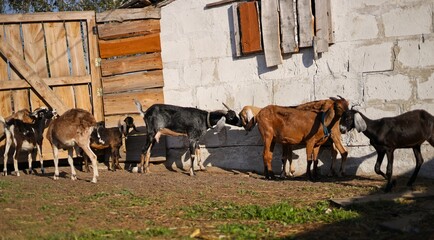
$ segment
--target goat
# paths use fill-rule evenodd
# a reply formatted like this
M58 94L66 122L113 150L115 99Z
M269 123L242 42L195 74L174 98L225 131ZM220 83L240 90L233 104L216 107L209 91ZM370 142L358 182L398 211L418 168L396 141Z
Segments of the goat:
M311 175L310 169L313 160L314 179L317 179L317 156L321 145L326 142L330 135L325 133L326 129L329 133L339 121L342 114L348 110L348 101L343 98L339 99L332 98L333 102L326 112L321 112L309 110L302 110L292 107L285 107L274 105L270 105L264 108L253 118L249 122L246 126L246 129L252 129L255 124L257 124L264 144L263 157L264 167L264 171L266 179L274 178L274 174L271 167L272 154L275 142L278 142L284 145L286 150L285 154L289 155L292 154L292 145L299 144L306 144L307 164L306 174L310 180L314 180ZM285 158L292 159L291 155ZM319 127L324 124L326 128Z
M225 123L236 126L240 126L239 119L235 112L224 105L229 111L214 111L210 112L195 108L161 104L154 104L145 111L143 111L140 103L135 99L135 104L140 114L143 118L146 126L146 132L147 134L145 143L142 149L140 168L141 172L143 172L143 165L145 169L145 173L149 173L149 161L152 148L155 142L158 142L161 135L180 136L187 136L189 140L189 146L191 162L190 171L190 176L195 176L194 165L193 165L196 155L198 155L198 163L201 170L206 168L201 163L199 147L199 139L206 133L207 129L215 127L219 131L223 128Z
M396 182L394 179L392 182L392 175L394 155L394 150L400 148L412 148L416 159L416 166L414 171L407 184L410 188L415 181L421 166L424 161L421 152L421 144L426 141L432 146L434 146L434 116L423 110L415 110L393 117L389 117L372 120L367 117L358 111L352 109L343 115L340 124L340 129L343 134L354 128L359 132L361 132L370 139L370 143L375 149L378 155L375 166L375 172L384 177L387 181L385 192L390 192ZM388 163L385 175L380 168L385 155L387 155Z
M96 184L98 175L97 162L97 157L90 147L90 140L92 131L96 128L96 121L92 114L85 110L77 108L66 111L60 116L53 120L50 124L46 135L51 144L53 151L55 171L53 179L58 180L59 179L58 158L58 152L60 148L68 150L68 162L71 168L71 180L77 180L76 173L73 163L73 148L80 147L91 160L93 169L93 177L91 182Z
M55 113L47 108L39 108L27 115L28 110L24 110L20 113L25 115L16 115L16 116L26 120L28 122L12 117L7 121L0 116L0 120L6 128L5 127L6 142L4 156L4 166L3 173L5 177L7 174L7 161L10 148L13 142L15 149L13 156L14 164L14 170L17 176L20 176L18 169L18 157L17 153L21 151L28 151L28 159L29 173L33 173L32 162L32 152L36 149L40 159L41 169L43 174L45 171L43 165L42 150L43 132L44 130ZM28 123L29 118L33 119L33 123Z
M13 118L21 120L26 123L33 123L34 121L34 120L31 116L30 117L31 113L28 109L22 109L9 116L6 118L4 118L4 122L6 122ZM7 133L5 132L7 131L5 123L1 122L0 123L0 140L6 139L5 138Z
M134 119L128 116L124 120L124 124L120 124L118 127L104 128L104 122L98 122L97 126L94 130L91 135L91 140L90 145L93 150L105 150L110 149L111 153L111 166L109 163L109 169L113 171L117 169L123 170L119 163L120 153L120 147L124 145L124 140L131 129L138 131L134 124ZM85 166L85 170L89 173L89 168L86 154L84 160Z
M334 124L330 131L331 139L333 142L331 150L332 162L330 168L330 175L335 173L334 170L334 166L336 161L337 151L341 154L342 159L340 169L338 175L345 175L345 165L348 154L346 150L343 146L341 140L341 133L339 130L339 124ZM331 98L329 99L319 100L305 103L295 106L290 106L300 110L314 111L319 112L323 112L332 107L333 107L333 103L337 98ZM289 154L292 154L288 145L282 143L282 162L283 166L281 174L281 177L290 176L294 176L295 169L292 164L292 158L289 157ZM240 120L242 127L244 127L246 131L251 131L251 128L247 130L247 125L251 119L255 117L259 112L262 108L251 106L245 106L239 114ZM285 173L285 166L289 161L290 171Z

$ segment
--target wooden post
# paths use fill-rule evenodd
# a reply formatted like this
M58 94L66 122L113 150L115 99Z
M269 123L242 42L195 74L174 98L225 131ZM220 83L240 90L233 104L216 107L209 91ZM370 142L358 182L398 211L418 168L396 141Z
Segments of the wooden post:
M317 54L318 53L326 52L328 51L329 39L329 16L330 14L328 6L330 6L328 2L330 1L328 0L315 0L315 20L316 32L315 36L316 36L315 40L316 46L315 46Z
M93 114L97 122L98 121L104 121L103 93L101 78L101 70L100 66L101 64L98 51L98 38L97 34L93 32L93 29L96 29L96 25L95 16L90 19L87 19L87 35L89 40L88 44L89 46L90 70L92 79L92 88Z
M63 114L68 109L49 87L38 75L24 60L17 51L14 50L11 45L4 40L3 36L0 36L0 51L12 64L15 68L22 76L41 96L47 103L50 107L56 110L59 114Z

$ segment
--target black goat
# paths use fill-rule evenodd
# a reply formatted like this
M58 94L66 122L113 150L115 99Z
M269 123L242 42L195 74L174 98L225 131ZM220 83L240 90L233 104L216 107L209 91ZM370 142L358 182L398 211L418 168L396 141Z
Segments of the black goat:
M135 100L136 107L143 118L146 126L147 136L141 155L141 161L139 170L143 173L143 165L146 173L149 172L149 161L152 148L155 142L159 142L160 135L181 136L187 136L189 140L189 147L191 158L190 174L191 176L195 175L194 168L194 160L199 150L199 140L206 132L210 128L216 127L219 132L223 128L225 123L236 126L240 126L240 121L236 113L225 105L228 111L215 111L209 112L195 108L161 104L154 104L145 111L143 111L140 102ZM199 168L204 169L204 167L201 163L200 155L198 158Z
M19 177L17 155L21 151L28 151L28 159L29 173L33 173L32 164L32 152L36 149L40 159L41 169L42 173L46 172L45 171L43 166L42 149L43 133L44 129L48 126L48 122L52 119L55 114L53 111L46 108L38 108L33 112L28 115L35 120L33 123L26 123L19 119L13 118L6 122L5 123L7 129L6 136L6 144L4 156L4 160L5 164L4 169L4 175L7 175L7 170L6 163L9 150L12 142L15 146L15 151L13 156L14 162L14 170ZM0 121L4 122L4 119L0 119Z
M373 120L369 119L361 113L355 110L350 110L343 115L340 124L340 131L344 133L354 128L359 132L363 132L364 135L370 139L370 143L376 150L378 155L375 167L375 172L384 177L387 181L385 191L389 193L396 181L392 181L392 175L394 154L394 150L400 148L412 148L416 159L416 167L406 186L411 186L415 180L422 164L424 160L421 154L421 144L427 140L434 147L434 116L423 110L414 110L395 117L390 117ZM387 167L386 174L383 173L380 168L385 155L387 155L388 162Z
M91 135L90 142L90 147L94 150L110 150L111 154L110 156L111 160L111 165L109 161L109 170L115 171L117 169L123 170L119 163L120 153L120 147L124 144L124 140L131 129L138 132L134 123L134 119L128 116L124 120L124 124L121 124L117 127L105 128L104 122L98 122L96 127L93 131ZM89 172L89 169L87 155L84 154L85 171Z

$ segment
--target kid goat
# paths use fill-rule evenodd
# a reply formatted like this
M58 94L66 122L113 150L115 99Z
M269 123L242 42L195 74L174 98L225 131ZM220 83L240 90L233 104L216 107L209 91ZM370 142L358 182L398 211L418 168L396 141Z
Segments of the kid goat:
M80 147L91 160L93 169L93 174L92 183L96 183L98 175L97 162L97 157L91 149L90 146L90 138L92 132L96 126L96 121L92 114L85 110L76 108L67 111L57 118L52 121L48 128L47 134L47 138L50 142L53 150L55 170L54 176L54 180L59 179L58 158L58 149L68 149L68 162L71 168L71 180L77 180L76 173L73 163L73 147Z
M421 152L421 144L427 140L431 146L434 146L434 116L423 110L414 110L395 117L390 117L373 120L370 119L358 111L354 110L350 110L341 117L340 127L342 134L354 128L359 132L363 132L364 135L370 139L370 143L376 150L378 155L375 167L375 172L384 177L387 181L385 191L389 192L395 183L392 179L393 162L395 149L402 148L412 148L416 159L416 167L406 186L412 186L417 176L421 166L424 161ZM388 163L385 175L380 168L385 155L387 155Z
M245 129L252 129L257 122L264 145L263 157L265 176L267 179L275 177L271 167L272 155L275 142L280 143L287 147L287 153L292 154L292 149L291 145L300 144L306 144L307 164L307 168L306 173L310 180L313 180L310 170L312 162L314 162L314 177L317 178L317 167L318 161L317 157L319 152L320 146L326 142L330 136L325 134L323 123L329 132L337 125L343 113L348 110L348 101L343 98L337 99L333 98L333 104L324 112L311 111L307 110L302 110L292 107L286 107L271 105L264 108L253 118L250 121ZM291 159L290 155L287 159Z
M40 161L42 174L44 171L42 153L43 130L47 127L48 123L54 115L53 111L46 108L39 108L27 115L35 122L31 123L28 123L13 117L6 121L0 116L0 120L5 126L5 130L6 140L4 156L4 165L3 174L7 176L7 161L10 148L13 142L15 149L13 156L14 164L14 169L17 176L20 176L18 169L18 153L21 151L28 151L28 159L29 173L33 173L32 164L32 154L36 148ZM18 115L16 116L26 120L26 117L25 117ZM23 112L27 112L29 110L23 110Z
M190 107L181 107L172 105L160 104L154 104L145 111L143 111L140 102L135 100L136 107L143 118L146 126L146 131L147 137L142 151L141 158L140 169L143 173L143 165L146 173L149 172L149 161L152 148L155 142L158 142L161 135L180 136L187 136L189 140L189 147L191 158L190 174L191 176L195 175L193 164L196 156L199 151L199 139L206 133L207 129L216 127L218 132L223 128L225 123L236 126L239 126L239 119L236 113L225 105L224 105L229 111L214 111L210 112ZM204 169L199 156L198 163L200 168Z
M91 135L91 143L90 145L93 150L110 150L111 154L110 156L111 160L111 165L109 162L109 169L115 172L116 168L122 170L122 168L119 163L120 153L120 148L125 144L124 140L131 129L138 131L134 125L134 121L132 117L129 116L124 119L124 123L119 125L118 127L114 127L108 128L104 127L104 122L98 122L97 126L94 130ZM89 168L87 158L87 154L84 157L85 166L85 170L89 173Z

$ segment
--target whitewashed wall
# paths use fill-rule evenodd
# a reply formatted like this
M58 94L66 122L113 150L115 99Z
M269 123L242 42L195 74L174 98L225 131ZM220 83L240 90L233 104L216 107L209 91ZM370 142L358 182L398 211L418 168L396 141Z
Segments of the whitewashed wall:
M162 8L161 35L165 85L164 89L165 103L196 107L207 110L223 109L222 101L238 112L245 105L265 106L269 104L293 105L340 95L361 106L360 110L373 119L400 114L413 109L423 108L434 115L434 0L332 0L332 17L335 33L335 44L315 62L311 48L303 49L299 53L285 56L283 64L275 68L266 68L263 54L240 58L234 58L232 19L229 5L208 9L203 6L216 0L178 0ZM201 149L205 164L229 169L262 172L262 142L256 130L247 136L242 129L228 126L223 133L216 135L211 131L203 138ZM347 173L360 175L373 174L376 155L367 138L362 134L352 132L342 137L349 151ZM169 138L168 164L181 168L189 166L185 138ZM413 172L415 162L412 149L396 151L394 174ZM419 175L434 177L434 148L425 144L422 149L425 160ZM296 161L296 174L304 174L306 166L305 150L296 150L299 157ZM281 165L279 158L280 148L275 151L274 167L277 172ZM329 153L326 149L321 156L324 166L329 166ZM327 172L325 167L321 171Z

